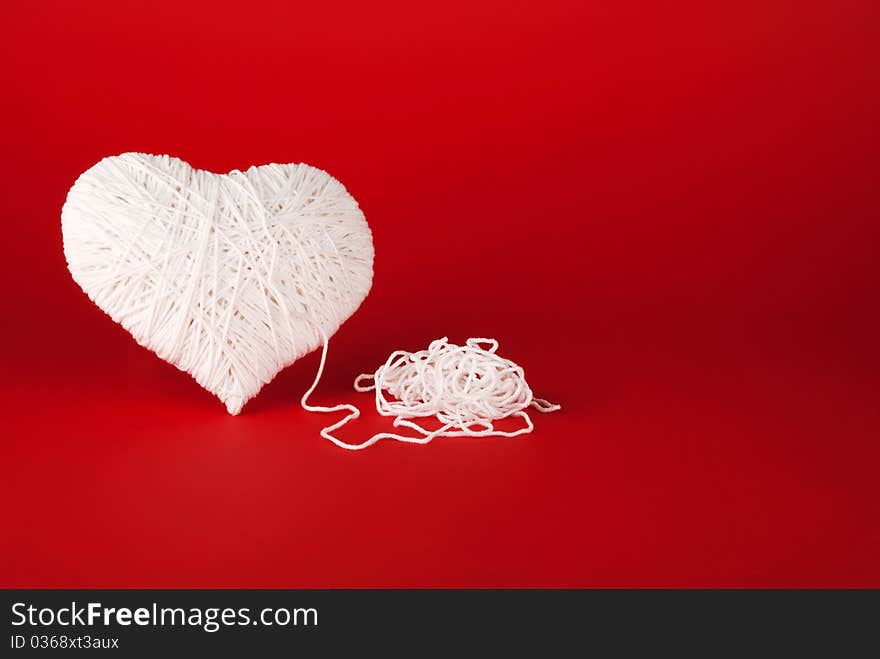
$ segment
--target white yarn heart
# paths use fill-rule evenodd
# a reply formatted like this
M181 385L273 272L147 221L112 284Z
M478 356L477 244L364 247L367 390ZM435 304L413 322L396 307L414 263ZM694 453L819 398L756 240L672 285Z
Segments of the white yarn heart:
M191 375L234 414L280 371L321 344L357 309L371 288L373 256L372 234L357 203L341 183L322 170L303 164L271 164L223 175L195 169L175 157L128 153L106 158L82 174L70 190L62 211L64 251L72 277L98 306L129 331L140 344Z

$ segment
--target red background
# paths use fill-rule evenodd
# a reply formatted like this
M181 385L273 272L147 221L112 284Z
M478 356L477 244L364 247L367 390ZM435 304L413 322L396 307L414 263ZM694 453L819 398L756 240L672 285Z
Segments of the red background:
M61 587L584 586L880 586L880 352L877 347L880 231L880 5L875 2L447 2L420 7L410 2L16 2L0 8L2 68L3 295L0 469L0 585ZM326 418L301 411L297 402L318 365L315 353L283 372L235 419L188 377L144 350L91 304L68 275L61 250L60 207L76 176L104 156L130 150L169 153L216 172L268 162L306 161L332 172L357 197L373 228L377 257L373 292L332 342L328 374L316 401L371 403L349 389L354 375L377 366L393 348L422 348L434 337L496 336L503 354L523 364L536 393L564 404L562 413L537 418L535 435L518 439L445 439L422 448L387 442L361 453L346 453L317 436ZM369 411L344 434L356 441L388 425Z

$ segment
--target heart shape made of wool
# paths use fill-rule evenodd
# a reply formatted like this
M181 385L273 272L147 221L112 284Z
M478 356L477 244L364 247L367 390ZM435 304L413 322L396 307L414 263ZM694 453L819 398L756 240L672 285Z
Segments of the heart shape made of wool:
M322 170L303 164L271 164L220 175L197 169L176 157L129 153L104 159L80 175L69 192L61 214L64 251L72 277L95 304L131 333L137 342L187 373L224 403L233 415L282 369L322 344L359 306L371 288L374 253L371 232L357 203L341 183Z

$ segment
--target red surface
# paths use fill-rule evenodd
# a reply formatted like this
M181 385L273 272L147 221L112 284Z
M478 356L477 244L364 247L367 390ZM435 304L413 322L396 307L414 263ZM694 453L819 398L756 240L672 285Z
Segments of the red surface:
M562 586L880 586L880 352L877 345L880 229L880 5L875 2L447 2L416 9L408 3L113 2L2 3L3 235L0 400L0 585L61 587ZM393 348L422 348L434 337L496 336L504 354L522 363L536 392L564 405L563 413L536 418L537 433L522 439L441 440L423 448L386 442L362 453L345 453L317 436L325 418L303 412L296 402L317 368L314 354L285 371L236 419L187 376L142 349L89 302L67 274L60 243L60 206L76 176L103 156L129 150L170 153L217 172L272 161L305 161L329 170L358 198L374 230L377 255L374 291L332 342L329 371L317 400L371 402L349 390L354 374L376 367ZM371 412L344 433L361 439L388 424Z

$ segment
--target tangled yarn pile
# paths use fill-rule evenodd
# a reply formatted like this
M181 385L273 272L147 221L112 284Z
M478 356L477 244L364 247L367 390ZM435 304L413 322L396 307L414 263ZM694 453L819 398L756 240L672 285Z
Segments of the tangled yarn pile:
M82 174L71 189L62 212L63 249L73 278L97 305L130 332L139 343L186 372L222 400L233 415L283 368L321 345L356 310L372 286L373 238L358 204L341 183L322 170L303 164L272 164L221 174L195 169L179 158L128 153L104 159Z
M359 374L354 383L355 390L362 392L374 391L376 408L382 416L395 417L393 425L414 430L416 436L406 436L394 433L379 433L360 444L348 444L331 434L361 414L355 406L344 404L331 407L312 406L306 401L319 383L326 359L327 343L325 339L321 362L315 381L300 402L306 410L321 412L347 411L348 415L338 422L323 429L320 434L340 447L352 450L363 449L385 438L424 445L437 437L469 436L473 437L492 436L512 437L531 432L535 428L527 411L529 407L543 413L559 410L560 406L534 396L526 381L522 367L497 355L498 343L495 339L470 338L463 347L452 343L445 337L432 342L427 349L416 352L396 351L373 374ZM494 421L516 416L524 421L524 426L511 432L495 429ZM435 417L441 426L430 431L411 419Z

